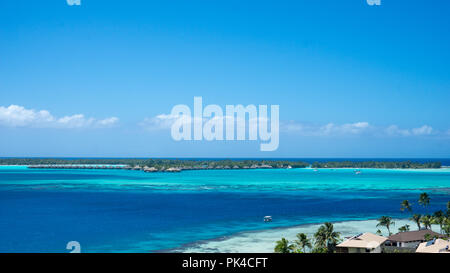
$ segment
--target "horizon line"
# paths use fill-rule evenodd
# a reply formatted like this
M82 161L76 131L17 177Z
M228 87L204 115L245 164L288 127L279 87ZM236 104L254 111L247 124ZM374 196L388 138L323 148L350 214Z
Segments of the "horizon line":
M279 160L286 159L450 159L450 155L449 157L139 157L112 157L90 156L0 156L0 159L12 159L16 158L25 159L35 159L44 158L48 159L52 158L67 159L245 159L249 159L247 160L256 159L266 160L275 159Z

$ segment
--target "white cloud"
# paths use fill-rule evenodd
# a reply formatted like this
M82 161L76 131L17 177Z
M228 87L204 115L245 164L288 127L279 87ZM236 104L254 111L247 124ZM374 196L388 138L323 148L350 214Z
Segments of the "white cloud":
M67 4L70 6L77 5L75 6L80 6L81 4L81 0L66 0Z
M0 125L8 127L22 127L45 128L76 128L99 127L110 127L114 125L118 122L118 118L114 117L111 117L104 119L87 118L82 114L77 114L58 118L51 115L49 111L45 110L37 111L33 109L26 109L25 107L16 105L11 105L7 107L0 106Z
M288 121L290 122L283 122L280 124L281 128L282 131L287 132L299 132L305 130L305 125L301 124L302 123L297 123L293 121Z
M327 136L350 135L371 134L369 135L380 136L407 137L417 136L438 135L446 134L450 136L450 129L445 133L434 130L430 125L424 125L420 127L407 129L400 128L396 125L392 125L387 127L372 126L367 122L360 122L341 124L329 123L325 125L315 125L300 123L293 121L289 122L282 122L281 129L283 132L297 134L303 136Z
M431 126L425 125L419 128L416 128L412 129L413 134L416 135L428 135L432 134L433 130Z
M155 117L147 118L144 119L139 125L148 130L154 131L155 130L159 130L170 129L173 123L180 118L183 118L183 122L190 123L191 121L191 117L189 116L174 115L168 114L160 114Z
M8 126L17 127L26 126L34 122L39 124L42 123L53 122L54 119L49 112L45 110L37 111L26 109L24 107L16 105L11 105L8 107L0 107L0 124Z
M391 125L385 129L385 133L388 135L393 136L410 136L411 134L410 130L406 129L401 129L396 125Z
M285 121L280 123L280 132L295 134L302 136L338 136L365 135L381 136L406 137L432 135L442 135L442 134L450 136L450 128L448 131L440 133L427 124L420 127L408 129L403 129L396 125L386 127L372 126L369 122L363 121L340 124L330 123L323 125L315 125L306 123L302 123L294 121ZM182 116L166 114L161 114L154 117L144 119L144 121L140 123L141 126L149 130L169 130L174 122ZM258 124L258 119L246 119L240 124L246 124L244 129L257 128ZM192 123L194 119L186 115L182 120L187 124ZM227 120L231 118L230 116L224 116L223 121L224 127ZM235 116L235 122L239 125L239 118ZM209 120L209 118L203 118L203 123ZM266 119L265 122L270 122L270 119ZM212 119L216 119L219 117L215 117Z
M369 123L367 122L358 122L354 123L349 123L341 125L337 125L332 123L330 123L320 128L320 132L324 135L339 134L358 134L362 133L367 129L369 128Z
M306 125L292 121L290 122L284 122L280 124L282 131L298 133L305 136L321 136L341 134L341 135L350 134L359 134L369 129L370 126L368 122L360 122L338 125L331 123L321 126L316 126ZM160 114L159 116L144 119L144 121L140 123L141 126L149 130L160 130L171 129L172 124L181 116L165 114ZM258 120L259 121L270 123L270 119L265 118L261 120L257 118L242 120L238 117L234 117L237 131L239 128L246 129L250 128L255 129L259 126ZM190 117L184 117L184 122L191 123L195 120ZM223 121L224 127L228 119L233 118L229 116L223 116ZM209 118L203 118L203 123L209 120ZM215 117L212 119L216 119L219 117Z
M227 116L219 117L215 116L211 118L193 118L189 116L183 115L160 114L154 117L146 118L142 121L139 125L148 130L161 130L170 129L174 122L181 118L184 124L189 124L201 119L203 124L208 121L222 119L224 125L225 127L226 122L232 120L232 116ZM243 119L236 116L235 115L234 120L237 129L242 128L246 129L247 127L254 128L258 126L258 122L270 122L270 119L265 118L261 118Z
M100 120L97 121L97 126L102 127L111 127L118 123L119 119L116 117L112 117L108 118Z
M83 114L77 114L75 115L62 117L57 120L56 125L63 127L70 128L79 128L91 126L95 119L91 118L86 119Z
M371 126L368 122L361 122L349 123L338 125L340 124L329 123L325 125L316 125L304 124L293 121L288 122L284 122L281 127L283 132L290 132L297 133L303 136L319 136L342 135L355 135L363 133L369 130Z
M427 125L424 125L421 127L409 129L401 129L396 125L391 125L385 129L386 134L392 136L417 136L426 135L430 135L435 132L434 131L432 127Z

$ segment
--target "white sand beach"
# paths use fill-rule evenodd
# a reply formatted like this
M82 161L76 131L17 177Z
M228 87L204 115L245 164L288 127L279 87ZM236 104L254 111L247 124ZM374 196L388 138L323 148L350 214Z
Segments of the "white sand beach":
M201 253L214 253L218 252L223 253L272 253L275 245L275 242L283 237L291 241L295 241L297 233L305 233L309 238L313 238L313 235L321 224L311 224L285 228L277 228L251 232L243 232L232 236L214 240L199 242L174 250L174 252ZM387 229L383 227L376 228L378 220L362 220L360 221L353 221L337 222L333 224L336 231L341 232L341 238L349 237L364 232L370 232L374 233L379 229L382 231L384 236L387 236ZM411 230L417 230L417 225L413 222L406 219L394 219L396 225L390 229L395 234L399 227L409 224ZM433 230L438 231L439 226L433 226Z

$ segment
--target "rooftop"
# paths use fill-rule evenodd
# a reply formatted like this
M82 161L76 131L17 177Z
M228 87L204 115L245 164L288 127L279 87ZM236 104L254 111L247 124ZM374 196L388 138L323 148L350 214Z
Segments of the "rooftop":
M363 233L356 236L354 236L350 238L338 245L336 246L338 247L342 247L361 248L375 248L379 246L387 240L388 238L370 233Z
M434 237L434 236L439 237L443 237L443 235L427 229L423 229L423 230L414 231L400 232L396 234L390 236L387 238L391 241L398 242L408 242L421 241L425 241L425 234L429 234Z
M416 251L416 253L449 253L450 255L450 241L443 240L441 239L437 239L421 243L418 247Z

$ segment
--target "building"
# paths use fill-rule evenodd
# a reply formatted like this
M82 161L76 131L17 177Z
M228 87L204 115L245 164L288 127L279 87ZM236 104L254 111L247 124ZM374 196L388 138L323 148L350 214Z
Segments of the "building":
M420 243L416 251L416 253L446 253L450 254L450 241L445 240L441 239L433 239L433 240L426 242Z
M361 233L361 234L351 237L346 240L340 244L336 246L336 252L339 253L382 253L382 247L385 242L388 238L370 233Z
M426 242L428 238L425 238L425 236L433 238L439 238L443 237L443 235L432 231L428 229L422 229L420 230L414 231L400 232L396 234L389 236L387 241L385 242L385 246L390 247L416 249L420 243Z

